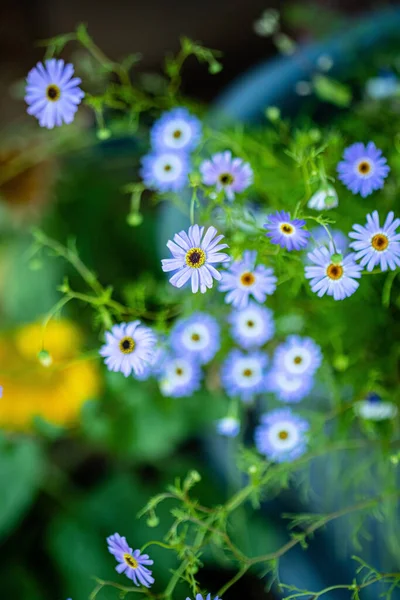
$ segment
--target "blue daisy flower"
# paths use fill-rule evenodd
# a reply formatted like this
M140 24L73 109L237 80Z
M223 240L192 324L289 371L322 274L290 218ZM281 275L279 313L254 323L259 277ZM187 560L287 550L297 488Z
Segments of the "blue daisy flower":
M366 84L366 92L369 97L375 100L383 100L398 95L400 88L400 82L398 77L392 71L382 70L377 76L368 80Z
M277 279L272 268L268 268L263 265L256 266L257 251L244 251L242 260L236 261L231 265L229 269L222 273L222 277L219 289L223 292L228 292L225 298L225 303L232 304L235 308L242 309L248 305L251 295L258 303L264 303L267 296L273 294L276 288Z
M224 151L226 152L214 154L210 160L205 160L200 166L200 170L202 177L202 181L205 185L214 186L217 192L224 191L226 196L229 201L233 201L236 193L241 193L251 185L253 181L253 171L249 163L245 162L239 158L233 158L230 151Z
M105 363L109 371L121 372L127 377L133 372L136 376L140 376L145 370L146 366L151 363L157 339L151 329L143 325L139 320L129 323L123 323L113 326L110 332L105 332L106 344L102 346L99 352L101 356L105 358Z
M174 258L161 260L163 272L177 271L170 279L170 283L179 289L190 279L193 293L204 293L213 286L213 279L220 281L222 276L213 265L229 261L229 256L221 251L229 246L220 243L224 236L217 235L217 230L212 226L208 228L203 239L204 227L200 227L196 224L190 227L187 233L183 230L175 235L172 241L168 241L167 246Z
M319 247L307 255L313 266L305 266L305 277L310 280L311 289L320 297L326 294L330 296L333 296L334 300L341 300L352 295L357 289L360 283L355 280L361 277L362 267L355 262L354 254L350 254L345 257L336 253L331 244L329 249L323 246Z
M189 354L201 364L206 364L214 357L220 346L220 329L216 319L205 313L198 312L193 314L188 318L180 320L176 323L170 334L170 343L171 347L177 355L185 355Z
M194 116L185 108L175 108L163 114L160 118L152 127L151 134L152 147L157 151L180 151L189 152L195 149L201 139L202 129L200 120Z
M397 415L398 411L397 407L393 402L383 401L380 395L372 391L364 400L356 402L354 406L354 410L357 416L367 420L380 421L393 418Z
M267 379L267 390L275 394L275 395L280 401L290 403L296 403L308 396L312 389L314 384L313 376L307 375L296 375L289 373L285 370L275 366L269 373Z
M79 105L85 93L78 87L81 82L80 78L73 78L74 68L72 64L65 64L62 59L47 59L44 64L40 62L28 73L25 100L28 105L27 113L37 118L40 126L51 129L64 123L68 124L72 122Z
M147 554L141 554L139 549L134 551L128 544L125 537L122 537L117 533L107 538L108 550L114 556L118 563L116 570L119 574L123 573L137 586L141 585L145 587L150 588L155 581L150 570L146 567L153 564L153 560L151 560Z
M382 188L384 184L384 180L387 176L390 170L385 157L382 156L382 151L377 148L373 142L369 142L366 146L362 143L358 142L345 149L343 157L345 159L338 164L337 169L339 178L350 191L354 194L359 193L364 199L374 191Z
M300 417L292 413L291 409L278 409L265 414L261 418L261 424L255 429L255 443L258 451L272 461L279 462L288 462L292 461L305 453L307 446L307 439L306 435L309 428L309 423Z
M270 238L272 243L280 246L290 251L295 250L299 250L303 248L307 245L310 234L308 231L304 230L305 221L300 219L291 219L290 215L291 214L282 210L268 216L267 222L263 227L268 230L266 236Z
M229 315L228 320L231 324L231 334L233 339L241 346L246 349L262 346L273 337L275 330L272 311L265 307L259 305L254 302L250 302L247 307L241 310L235 310Z
M190 164L187 155L182 152L164 151L162 152L151 153L142 157L141 161L142 165L140 173L144 183L148 188L158 191L162 193L170 191L177 192L183 189L188 184L188 177L190 170Z
M200 594L197 594L195 598L195 600L212 600L211 598L211 594L210 593L205 597L207 598L202 598L204 597ZM220 599L216 596L213 600L223 600L221 599ZM191 600L190 598L186 598L186 600Z
M322 355L320 347L310 338L303 338L296 335L292 335L286 338L285 342L277 347L274 357L274 367L287 372L288 374L296 376L312 376L322 363Z
M229 353L221 368L221 378L222 384L227 394L232 397L238 396L245 402L251 401L256 394L260 394L266 390L266 367L268 363L268 357L265 353L259 352L253 352L245 354L236 349Z
M218 420L216 424L217 432L221 435L232 438L237 437L240 431L240 421L233 417L228 416Z
M395 232L400 224L400 219L394 217L394 212L389 212L383 226L381 227L378 213L376 210L371 214L367 214L367 222L364 227L357 224L352 226L354 231L349 233L349 237L355 239L349 246L356 251L355 259L360 261L360 265L371 272L378 264L382 271L397 269L400 264L400 234Z
M171 356L166 359L163 365L159 380L160 391L164 396L177 398L180 397L190 396L201 387L201 383L202 373L199 364L192 358L181 356Z

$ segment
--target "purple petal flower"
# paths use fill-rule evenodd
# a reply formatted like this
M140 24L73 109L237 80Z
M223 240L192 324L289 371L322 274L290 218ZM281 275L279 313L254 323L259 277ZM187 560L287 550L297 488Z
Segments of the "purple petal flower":
M78 87L81 82L81 78L73 78L74 68L72 64L65 64L62 59L49 59L44 64L40 62L28 73L25 100L28 105L27 113L37 118L40 126L51 129L64 123L69 124L74 120L74 116L85 93Z
M205 313L198 312L193 314L188 318L180 320L176 323L170 334L170 341L171 347L177 355L189 355L200 364L206 364L214 357L220 346L220 329L217 320Z
M189 397L200 388L201 384L202 373L198 362L191 356L177 356L170 357L165 360L160 374L159 383L161 393L167 397Z
M394 217L394 212L389 212L383 226L381 228L378 213L376 210L371 214L367 214L367 222L364 227L357 224L352 226L354 231L349 233L349 237L355 239L349 246L356 251L355 259L360 261L360 265L371 272L378 264L382 271L397 269L400 264L400 234L395 232L400 224L400 219Z
M332 244L329 249L323 246L316 249L312 252L308 254L308 259L314 264L305 268L305 277L310 280L311 289L320 297L326 294L330 296L333 296L334 300L341 300L352 295L357 290L359 283L355 280L360 278L362 269L355 261L354 254L350 254L343 258L343 257L335 252Z
M303 248L307 245L310 234L308 231L304 230L305 221L298 219L291 219L289 213L284 211L278 211L274 214L269 215L267 222L264 226L269 232L265 235L270 238L272 243L277 244L290 251L295 250L299 250Z
M151 133L152 146L157 151L182 151L186 152L191 151L196 148L201 138L201 122L197 118L190 114L188 110L184 108L176 108L163 114L153 127Z
M286 339L284 343L278 346L275 352L274 359L274 367L287 373L294 376L312 376L322 363L322 355L320 347L310 338L305 338L295 335L291 335Z
M264 303L267 295L273 294L276 288L277 279L272 268L267 268L263 265L255 266L257 255L257 251L244 251L242 260L234 262L227 271L222 273L222 279L219 288L221 292L228 292L225 298L225 303L230 304L239 309L243 309L247 306L251 295L258 303Z
M246 308L239 310L233 310L228 319L231 324L231 334L234 340L245 349L253 348L262 346L273 337L275 330L272 311L266 307L258 305L254 302L250 302Z
M153 562L146 553L142 555L138 549L134 551L128 544L125 537L121 537L117 532L115 534L107 538L108 550L114 556L118 563L116 570L119 574L123 573L137 586L141 585L149 589L154 582L151 571L144 565L152 565Z
M238 396L245 402L251 401L255 395L259 394L266 391L266 367L268 363L268 358L267 354L260 352L253 352L245 354L237 350L233 350L228 355L221 369L221 376L222 384L227 394L232 397Z
M105 360L108 370L116 372L121 372L127 377L132 373L140 376L145 370L147 365L151 364L153 358L154 350L157 341L156 337L150 328L143 326L139 320L129 323L123 323L113 326L111 332L105 332L106 344L102 346L99 353Z
M211 594L209 593L206 598L202 598L204 597L200 594L197 594L195 598L195 600L211 600ZM217 596L213 599L216 600L221 600L223 599L219 599ZM186 598L186 600L191 600L190 598Z
M385 157L382 156L382 151L377 148L373 142L369 142L366 146L362 143L358 142L345 149L343 158L345 159L339 163L337 167L339 178L350 191L354 194L359 193L364 199L374 191L382 188L384 184L384 180L387 176L390 170Z
M228 200L232 201L236 193L242 192L252 184L253 180L253 171L250 165L239 158L232 158L231 151L226 151L222 153L218 153L212 156L211 160L205 160L200 166L200 171L202 176L202 180L205 185L214 186L219 193L223 189Z
M229 246L220 243L224 236L217 235L217 230L213 227L208 228L203 239L204 227L194 225L189 228L188 233L182 231L174 235L174 241L170 241L166 244L174 258L162 260L162 268L164 272L177 271L170 279L170 283L176 287L180 288L191 279L192 293L204 293L213 286L213 279L220 281L221 275L213 265L229 261L229 256L221 251Z
M186 154L182 152L174 152L169 150L145 155L141 160L142 166L140 172L143 181L148 188L158 191L162 193L170 191L177 192L183 189L188 184L188 176L190 169L190 165Z
M307 443L306 434L309 428L309 423L300 417L292 413L291 409L278 409L266 414L261 417L261 424L255 429L255 443L258 451L272 461L279 462L288 462L292 461L306 452Z

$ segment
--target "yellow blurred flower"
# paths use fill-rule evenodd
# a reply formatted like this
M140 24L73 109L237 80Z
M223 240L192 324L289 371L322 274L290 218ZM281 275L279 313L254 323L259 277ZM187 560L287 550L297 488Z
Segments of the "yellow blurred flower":
M52 424L66 426L77 422L82 404L89 399L95 399L100 389L100 379L98 367L95 361L79 359L79 355L82 351L83 335L76 325L66 320L53 320L47 326L44 336L44 347L48 354L41 354L41 361L38 356L42 348L42 325L37 323L25 325L12 334L7 334L0 338L0 383L3 388L3 396L0 400L0 427L16 430L25 430L31 428L35 416L39 416Z

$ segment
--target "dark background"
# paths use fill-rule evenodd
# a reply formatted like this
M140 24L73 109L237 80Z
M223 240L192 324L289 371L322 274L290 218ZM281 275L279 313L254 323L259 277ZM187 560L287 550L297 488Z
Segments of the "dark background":
M215 77L210 77L203 66L197 64L195 60L188 62L185 71L185 92L200 99L210 100L234 78L256 62L276 54L276 50L271 40L254 35L253 22L268 8L277 8L282 14L284 32L301 41L316 37L324 37L329 27L340 27L341 20L379 6L389 5L394 3L351 0L307 2L254 0L123 0L3 0L0 4L0 122L5 123L20 113L20 107L13 102L9 90L10 83L25 76L28 70L43 56L42 49L34 46L36 41L74 30L78 22L88 23L90 34L107 55L115 59L132 52L140 52L143 56L140 68L146 70L158 70L168 52L176 52L179 46L179 36L185 35L223 52L224 71Z

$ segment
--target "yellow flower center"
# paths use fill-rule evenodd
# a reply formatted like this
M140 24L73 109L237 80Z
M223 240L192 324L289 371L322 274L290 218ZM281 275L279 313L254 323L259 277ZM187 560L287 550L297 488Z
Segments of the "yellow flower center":
M253 373L251 369L248 368L243 371L243 375L246 377L250 377Z
M250 328L254 327L254 322L252 320L248 320L247 322L247 326Z
M179 376L183 375L183 370L179 367L177 367L175 371L177 373L175 374Z
M205 263L206 259L206 255L204 251L200 248L191 248L186 254L185 260L187 265L192 268L199 268Z
M123 556L124 560L128 566L132 568L133 569L137 569L139 565L137 560L131 555L127 553L126 552Z
M199 340L200 342L200 338L199 334L195 333L193 333L191 337L192 341L198 342Z
M241 275L240 280L241 284L245 286L249 286L253 285L255 281L255 277L253 273L249 272L246 272Z
M47 99L53 102L58 101L61 95L61 91L59 87L54 84L50 84L46 89L46 93Z
M341 265L332 263L327 267L326 274L330 279L334 280L338 280L342 277L343 273L343 268Z
M167 172L171 171L172 168L171 165L167 164L164 167L164 171Z
M286 440L289 436L288 432L284 430L283 430L278 433L278 437L282 440Z
M374 249L378 251L383 251L387 248L389 244L389 240L387 236L381 233L374 235L371 241L371 243Z
M128 354L132 353L135 347L135 343L133 339L130 337L125 337L121 339L119 343L119 347L120 351L124 354Z
M357 168L358 168L359 173L363 175L367 175L371 170L371 164L367 161L364 160L359 163Z
M234 180L233 176L229 173L222 173L219 177L220 183L223 185L229 185L233 183L234 181Z
M288 223L282 223L280 226L280 230L283 234L288 235L289 235L293 234L294 230L294 227Z
M178 129L174 131L173 136L175 139L179 139L182 135L182 132Z
M303 359L302 358L301 356L297 356L295 357L293 362L296 364L301 364Z

